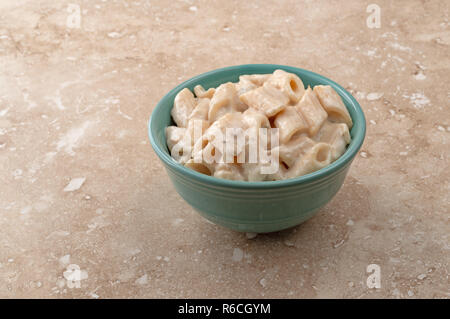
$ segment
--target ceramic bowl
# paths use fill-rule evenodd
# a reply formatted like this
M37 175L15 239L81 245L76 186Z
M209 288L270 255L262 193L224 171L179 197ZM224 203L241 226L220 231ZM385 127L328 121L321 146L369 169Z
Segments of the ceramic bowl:
M184 200L203 216L212 222L237 231L261 233L278 231L295 226L310 218L332 199L340 189L352 162L362 145L365 135L366 127L364 114L358 102L343 87L321 75L296 67L268 64L251 64L223 68L211 71L192 78L175 87L162 98L153 111L149 121L148 132L152 147L162 162L175 189ZM278 68L298 75L306 86L331 85L342 98L352 118L354 124L350 132L352 140L344 154L334 162L322 169L300 177L278 181L251 182L220 179L202 174L178 164L170 155L166 142L165 128L173 124L170 114L176 94L183 88L193 89L198 83L205 88L216 87L228 81L237 82L240 75L271 73Z

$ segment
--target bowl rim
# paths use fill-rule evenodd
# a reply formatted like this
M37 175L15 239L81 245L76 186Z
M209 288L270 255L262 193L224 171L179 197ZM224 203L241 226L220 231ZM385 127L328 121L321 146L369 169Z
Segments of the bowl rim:
M339 84L326 77L314 72L301 68L276 64L245 64L221 68L206 72L195 76L181 83L164 95L153 110L150 116L148 124L148 133L152 148L161 160L170 168L174 171L198 182L215 186L243 189L256 189L279 188L295 185L299 185L308 183L319 180L338 171L348 164L356 155L363 143L366 132L366 120L362 109L360 105L352 95ZM239 181L223 179L206 175L185 167L177 162L165 151L161 149L155 139L153 129L156 119L153 115L163 108L169 96L177 92L186 87L190 87L205 78L218 73L224 73L250 67L253 68L267 67L295 71L306 74L310 77L320 81L329 83L338 92L340 96L344 96L352 105L356 111L357 115L361 120L358 123L360 127L353 136L351 141L344 154L332 163L321 169L311 173L297 177L283 180L254 182L250 181ZM351 118L354 122L356 118Z

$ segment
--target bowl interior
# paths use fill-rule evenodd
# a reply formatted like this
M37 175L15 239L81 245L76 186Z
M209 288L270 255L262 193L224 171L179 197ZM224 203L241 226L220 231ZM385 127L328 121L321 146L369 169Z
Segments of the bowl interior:
M366 128L364 115L361 108L358 103L349 92L333 81L313 72L299 68L281 65L267 64L251 64L245 65L235 66L219 69L202 74L188 80L182 83L173 89L161 99L153 111L149 123L149 135L152 146L157 154L166 165L181 174L186 175L204 182L241 188L256 187L277 186L288 185L294 183L306 182L332 172L340 168L348 162L352 160L363 143ZM351 116L354 124L350 132L352 140L345 153L336 161L324 168L315 172L299 177L281 181L270 181L258 182L236 181L225 180L201 174L193 170L186 168L171 158L166 142L165 131L166 127L173 124L170 113L176 94L185 87L191 90L198 84L202 85L205 89L216 87L225 82L237 82L240 75L249 74L258 74L271 73L277 69L281 69L298 75L302 80L305 87L319 85L331 85L341 97Z

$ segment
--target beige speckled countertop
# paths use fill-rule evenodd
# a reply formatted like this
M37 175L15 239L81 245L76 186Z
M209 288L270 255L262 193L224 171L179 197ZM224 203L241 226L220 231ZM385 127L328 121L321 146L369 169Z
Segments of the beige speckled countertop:
M450 218L450 89L450 29L448 1L375 1L381 10L381 28L368 28L367 1L168 1L80 1L33 1L3 0L0 9L0 297L110 298L115 297L268 297L422 298L426 297L449 298ZM309 221L293 229L251 238L209 223L192 210L176 193L147 139L147 120L154 106L166 92L180 82L210 69L245 63L278 63L305 68L325 75L343 85L360 101L368 120L367 138L336 198ZM370 264L379 265L382 287L369 289L366 283ZM63 275L79 266L79 289Z

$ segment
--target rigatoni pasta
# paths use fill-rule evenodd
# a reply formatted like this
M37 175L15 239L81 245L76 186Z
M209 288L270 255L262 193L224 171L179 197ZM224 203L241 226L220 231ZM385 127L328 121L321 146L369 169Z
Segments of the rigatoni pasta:
M284 144L288 142L294 134L305 133L309 131L309 127L304 118L302 114L298 112L293 106L287 106L284 110L277 114L274 119L274 123L275 127L279 128L280 132L280 143Z
M271 76L267 78L266 84L274 87L278 89L282 92L289 97L291 103L296 104L302 97L305 92L305 89L303 83L299 77L295 74L289 73L283 70L276 70Z
M210 88L207 90L206 90L200 85L198 85L194 87L194 94L199 98L212 98L215 92L215 88Z
M306 153L306 154L298 159L291 168L286 171L285 175L287 178L291 178L304 175L318 170L330 164L331 162L331 147L328 143L319 142L310 148Z
M185 88L179 92L175 98L174 102L174 106L171 111L171 115L174 121L178 127L187 127L188 120L190 115L196 106L197 102L193 94L189 89Z
M241 75L237 83L228 82L206 90L200 84L194 87L195 96L187 87L176 95L171 113L175 125L166 128L167 146L173 158L179 163L202 174L225 179L247 181L263 181L293 178L307 174L323 168L342 156L351 140L349 129L353 126L352 119L338 93L330 86L321 85L305 88L303 82L297 75L278 69L272 74Z
M289 101L289 97L279 90L272 86L268 85L264 85L262 86L240 95L240 100L248 106L254 108L263 112L267 117L271 117L275 115L281 111L287 106Z
M317 96L321 104L327 113L330 121L341 123L345 123L350 128L352 128L353 123L349 113L340 97L337 93L331 86L318 85L314 87L314 92Z
M298 104L294 107L302 114L308 125L309 129L309 135L314 136L322 126L328 116L326 112L323 108L315 94L310 88L308 88Z

